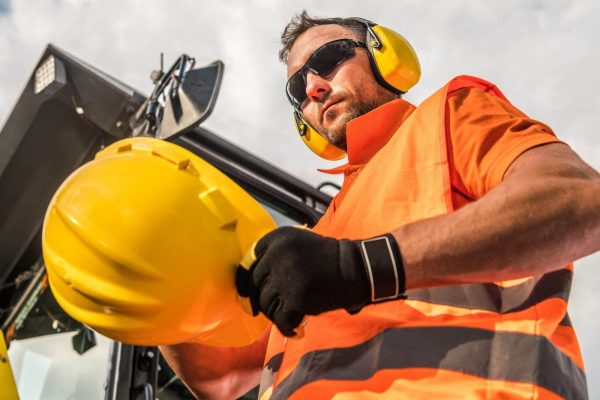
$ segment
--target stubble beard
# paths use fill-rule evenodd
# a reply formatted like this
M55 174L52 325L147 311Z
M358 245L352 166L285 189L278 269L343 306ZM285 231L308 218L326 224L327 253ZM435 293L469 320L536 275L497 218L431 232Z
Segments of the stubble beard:
M335 146L347 152L347 145L346 132L347 126L350 121L363 115L375 109L380 105L372 101L361 101L351 106L344 118L342 127L337 129L330 129L324 128L320 131L328 141Z

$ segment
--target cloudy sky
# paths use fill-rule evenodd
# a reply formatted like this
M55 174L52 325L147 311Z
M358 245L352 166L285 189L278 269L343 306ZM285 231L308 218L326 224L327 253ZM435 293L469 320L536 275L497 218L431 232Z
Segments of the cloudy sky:
M199 64L207 64L216 59L224 60L226 69L222 90L213 114L205 123L206 127L314 185L323 180L315 168L332 166L303 148L292 127L290 109L284 97L285 70L277 60L278 39L283 26L294 13L304 8L319 16L361 16L397 30L410 40L420 56L423 72L422 82L405 97L417 104L455 75L466 74L480 76L497 84L514 104L532 117L548 124L587 162L600 170L600 135L597 128L600 111L600 57L597 43L600 36L600 2L593 0L572 1L508 0L500 2L491 0L367 1L346 0L342 2L271 0L122 1L50 0L0 0L0 120L4 120L47 43L52 43L145 93L151 90L150 71L158 66L160 51L164 52L167 65L183 52L195 56ZM600 258L598 254L579 261L571 304L571 315L579 334L587 366L591 399L600 397L600 348L596 336L600 329L600 294L594 290L600 274Z

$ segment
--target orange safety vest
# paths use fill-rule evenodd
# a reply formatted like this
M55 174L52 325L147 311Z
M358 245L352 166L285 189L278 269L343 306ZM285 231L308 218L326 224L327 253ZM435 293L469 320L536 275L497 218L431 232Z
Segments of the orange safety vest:
M359 314L351 315L341 309L309 318L303 339L286 339L274 328L271 333L261 384L261 399L439 399L497 399L587 399L587 391L582 359L575 334L567 314L567 304L572 275L572 266L546 274L512 281L440 287L407 291L407 299L367 306ZM462 76L454 79L426 100L409 115L388 141L357 173L349 186L345 184L338 196L344 201L334 201L314 230L323 235L339 238L362 239L387 233L404 224L453 211L449 165L446 145L445 108L448 93L466 87L475 87L505 99L494 85L477 78Z

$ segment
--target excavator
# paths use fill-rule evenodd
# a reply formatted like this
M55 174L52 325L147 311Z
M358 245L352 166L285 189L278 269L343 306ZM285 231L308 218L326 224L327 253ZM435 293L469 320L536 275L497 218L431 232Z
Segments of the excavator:
M325 188L336 189L335 184L326 182L315 188L241 148L202 126L214 109L224 72L224 63L219 60L198 68L195 58L183 54L166 71L162 66L150 74L155 89L147 96L50 43L44 51L0 131L0 399L163 399L193 399L192 395L165 362L156 346L129 344L112 339L73 318L63 310L50 290L48 274L42 250L42 228L48 204L63 181L78 168L94 159L97 153L123 139L145 137L172 143L194 154L224 174L260 204L278 225L314 225L332 200ZM256 388L241 399L257 398Z

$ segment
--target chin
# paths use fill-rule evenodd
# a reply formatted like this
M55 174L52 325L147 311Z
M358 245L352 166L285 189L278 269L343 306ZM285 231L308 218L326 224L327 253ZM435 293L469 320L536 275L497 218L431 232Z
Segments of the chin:
M345 125L340 129L332 129L324 131L324 136L330 143L339 148L346 150L346 131Z
M321 131L329 142L339 148L346 150L346 127L349 121L357 117L349 113L344 114L337 114L333 119L331 123Z

